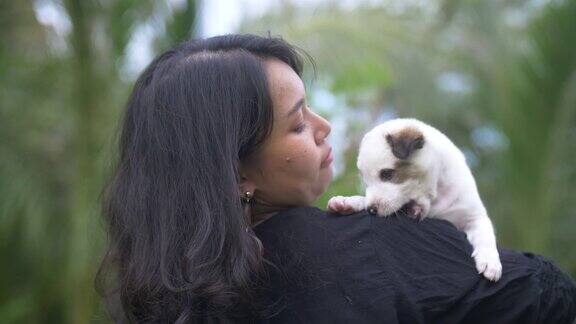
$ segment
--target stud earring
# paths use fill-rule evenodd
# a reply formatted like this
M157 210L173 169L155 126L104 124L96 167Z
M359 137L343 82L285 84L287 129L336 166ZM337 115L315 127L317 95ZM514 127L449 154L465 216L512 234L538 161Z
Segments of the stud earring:
M253 194L252 192L248 191L246 191L244 195L241 199L243 204L250 204L252 202Z

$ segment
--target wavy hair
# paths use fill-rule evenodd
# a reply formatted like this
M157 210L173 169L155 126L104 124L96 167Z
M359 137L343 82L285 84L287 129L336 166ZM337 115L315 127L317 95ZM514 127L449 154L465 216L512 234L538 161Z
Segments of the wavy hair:
M258 150L271 131L273 116L272 103L263 60L268 57L278 59L289 65L300 76L302 72L302 58L295 48L280 38L262 37L251 35L228 35L188 41L159 55L145 70L136 82L127 105L120 136L118 158L110 180L104 190L102 213L107 226L108 248L97 275L97 287L110 309L114 299L119 301L122 317L114 316L116 321L196 323L237 321L252 316L258 312L254 298L258 273L262 268L263 258L239 199L239 162Z

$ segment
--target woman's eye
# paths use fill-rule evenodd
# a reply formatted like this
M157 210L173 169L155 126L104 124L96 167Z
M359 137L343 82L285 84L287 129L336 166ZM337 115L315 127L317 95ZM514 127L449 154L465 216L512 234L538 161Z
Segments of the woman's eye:
M394 175L394 170L392 169L381 169L379 173L379 176L382 181L390 181Z
M306 125L305 123L302 123L298 125L294 130L296 133L300 133L305 129Z

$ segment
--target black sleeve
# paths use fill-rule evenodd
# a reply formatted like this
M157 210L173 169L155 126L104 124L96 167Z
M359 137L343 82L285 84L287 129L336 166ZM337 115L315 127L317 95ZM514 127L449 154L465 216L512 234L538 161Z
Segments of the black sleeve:
M276 323L571 323L576 315L576 289L571 279L542 257L505 250L500 250L503 267L503 277L496 283L489 282L476 272L471 254L471 248L464 234L447 222L431 219L420 222L400 216L376 217L363 212L348 216L331 215L318 209L308 207L295 209L275 215L255 229L264 246L269 284L263 294L263 304L273 305L269 318L265 322Z

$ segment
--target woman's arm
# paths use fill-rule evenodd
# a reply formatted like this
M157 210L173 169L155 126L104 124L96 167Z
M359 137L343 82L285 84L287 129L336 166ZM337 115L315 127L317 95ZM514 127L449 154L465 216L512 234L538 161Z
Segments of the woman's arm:
M571 278L560 271L549 261L542 257L508 250L500 250L503 267L503 277L496 283L487 280L477 273L471 256L472 249L464 234L447 222L431 219L419 223L404 217L393 218L370 218L370 226L375 248L380 256L399 270L395 276L398 282L404 285L408 297L419 305L427 321L434 323L572 323L576 314L576 288Z

